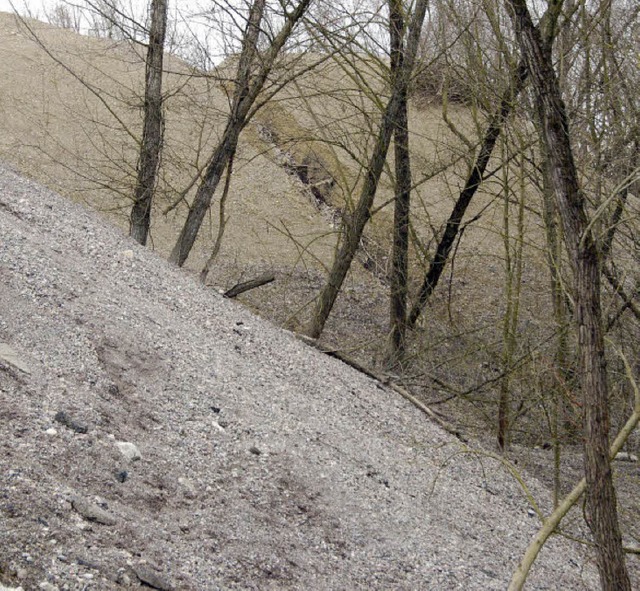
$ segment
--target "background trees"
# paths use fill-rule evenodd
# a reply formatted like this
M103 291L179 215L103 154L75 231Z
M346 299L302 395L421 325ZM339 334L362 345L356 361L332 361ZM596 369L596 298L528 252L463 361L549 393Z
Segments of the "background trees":
M167 132L155 182L155 204L149 210L135 188L145 167L139 149L144 143L144 75L148 27L143 18L116 14L112 27L97 19L58 9L51 17L63 26L101 36L105 54L119 57L118 85L107 84L106 63L67 52L61 43L48 47L60 73L72 71L82 89L85 120L72 119L77 138L64 144L54 132L65 126L64 117L42 107L45 134L28 142L64 166L78 194L97 196L93 203L126 216L135 202L144 214L154 211L149 242L177 263L200 271L213 249L218 256L205 267L210 282L223 285L258 271L273 271L278 279L263 291L244 294L245 301L275 320L319 338L323 346L338 348L374 368L402 359L393 378L466 431L493 438L506 455L536 445L553 447L555 463L550 478L558 501L569 484L564 458L586 435L598 457L591 458L590 495L607 477L607 404L612 430L620 428L633 406L633 393L619 351L631 360L638 355L638 156L640 112L637 93L638 6L625 0L595 4L577 0L528 6L544 52L537 66L551 68L557 89L533 85L530 63L504 2L432 1L418 23L422 3L383 2L219 3L178 27L172 15L166 45L189 62L166 55L163 112ZM559 125L569 135L574 173L558 174L568 159L553 152L560 138L548 135ZM562 98L566 121L555 122L540 110L540 94ZM590 316L592 341L572 329ZM65 96L67 117L80 110L74 96ZM582 432L593 416L605 430ZM573 203L579 224L567 223L567 207ZM609 488L609 500L589 501L612 509L614 499ZM558 186L572 175L573 190ZM557 198L562 193L580 195L565 202ZM597 374L606 358L609 373ZM638 516L623 507L631 524Z

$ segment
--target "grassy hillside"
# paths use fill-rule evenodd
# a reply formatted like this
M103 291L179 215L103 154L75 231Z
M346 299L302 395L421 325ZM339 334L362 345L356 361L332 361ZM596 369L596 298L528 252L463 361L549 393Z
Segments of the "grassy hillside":
M271 286L247 295L243 300L276 321L295 328L305 322L308 306L323 283L323 268L330 265L340 219L356 202L386 91L384 64L356 57L353 63L328 60L304 74L264 107L243 134L233 176L227 212L229 219L219 260L210 282L223 287L265 268L277 270L279 279ZM141 128L141 100L144 66L141 54L127 45L81 36L34 21L19 24L11 14L0 17L0 48L7 57L0 67L4 82L0 156L60 192L98 208L126 230ZM451 272L436 295L412 347L421 368L443 375L453 385L468 386L494 372L500 352L501 312L504 307L503 200L494 196L497 177L479 194L466 219L478 217L464 232ZM152 246L165 255L172 247L187 209L180 197L189 200L194 191L193 182L219 136L228 111L227 81L234 64L223 64L218 71L203 75L170 56L166 68L166 137L158 199L153 217ZM468 135L472 142L484 123L480 114L476 120L466 108L453 106L444 120L440 105L412 106L410 116L414 184L414 236L423 250L413 248L413 289L421 282L424 256L435 247L434 236L447 218L466 177L474 152L453 131ZM385 349L387 324L386 278L390 249L393 186L391 157L376 199L376 211L361 252L328 325L325 338L371 363L379 361ZM540 270L529 263L524 274L533 290L523 292L522 315L534 319L546 286ZM214 207L187 266L199 271L207 257L217 232L218 213ZM539 216L527 214L523 228L527 250L542 250ZM321 61L317 55L293 59L297 67ZM508 198L518 200L516 189ZM528 202L529 213L537 207ZM162 212L178 203L167 215Z
M384 64L357 56L349 60L327 60L313 54L286 57L280 75L299 67L304 73L266 105L242 134L227 206L228 222L222 248L209 283L223 288L267 270L276 272L277 282L241 297L245 304L289 329L302 327L331 263L341 219L355 203L387 90ZM495 398L506 377L514 406L515 437L539 444L548 438L547 390L553 382L554 333L541 205L531 182L537 176L526 158L516 158L503 170L496 165L511 154L500 143L489 169L495 173L479 191L465 219L468 224L454 250L455 255L410 342L408 366L401 379L408 386L466 429L483 432L495 429ZM0 14L0 142L0 156L19 170L74 199L92 205L126 231L136 169L137 147L142 130L143 55L129 45L85 37L32 20L21 23L12 15ZM151 233L151 247L166 255L173 246L201 172L226 120L233 60L204 75L170 55L166 62L166 140ZM415 295L444 224L466 179L489 114L463 106L421 102L411 105L410 120L414 188L411 266L411 287ZM393 162L390 157L376 200L376 211L358 255L322 339L373 366L383 363L388 323L387 278L391 241ZM216 200L187 266L199 272L208 257L219 227ZM533 153L529 125L520 120L507 129L509 145L525 146L524 154ZM509 302L519 313L512 330L516 344L505 362L505 311ZM580 410L570 398L565 402L572 422ZM519 257L524 261L520 282L515 271ZM621 388L620 414L627 402Z

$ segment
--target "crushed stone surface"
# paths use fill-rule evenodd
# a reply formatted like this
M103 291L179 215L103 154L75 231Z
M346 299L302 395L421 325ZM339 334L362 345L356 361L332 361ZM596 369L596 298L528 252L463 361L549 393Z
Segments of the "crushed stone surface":
M540 522L521 488L501 463L464 445L392 391L257 317L135 243L90 212L0 166L0 341L12 354L0 359L0 584L9 589L103 590L148 588L186 590L245 589L418 590L503 590ZM557 536L544 549L530 576L528 589L568 590L599 589L593 555L583 546ZM529 489L547 512L551 493L533 480Z

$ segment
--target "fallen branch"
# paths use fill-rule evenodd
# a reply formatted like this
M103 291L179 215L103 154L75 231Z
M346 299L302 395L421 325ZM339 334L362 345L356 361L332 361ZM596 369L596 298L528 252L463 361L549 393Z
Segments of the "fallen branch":
M315 348L326 355L337 359L348 365L359 372L373 379L382 386L386 386L402 396L425 414L447 432L453 435L461 441L466 443L467 439L460 431L439 416L435 412L406 389L392 382L390 376L378 373L366 367L350 357L338 350L328 350L321 346L317 340L300 333L293 333L298 339Z
M223 295L227 298L232 299L245 292L270 283L274 281L275 277L271 272L255 279L237 284L228 290Z

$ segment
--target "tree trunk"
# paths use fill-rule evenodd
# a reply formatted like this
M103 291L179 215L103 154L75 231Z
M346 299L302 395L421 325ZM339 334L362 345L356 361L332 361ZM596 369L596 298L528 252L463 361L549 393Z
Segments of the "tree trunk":
M151 22L146 60L146 68L143 134L136 186L134 193L134 202L130 216L130 236L142 245L146 244L150 227L151 211L163 141L162 86L162 69L167 17L167 0L151 0Z
M193 203L178 239L170 256L170 261L182 267L189 255L217 187L231 157L236 151L240 133L246 124L246 117L256 95L251 99L249 95L249 85L252 66L257 50L261 24L264 14L266 0L255 0L251 6L243 41L243 45L236 76L235 86L230 115L224 133L209 162L203 180L199 186Z
M287 12L285 23L267 51L263 53L259 68L252 77L258 51L258 43L266 0L254 0L251 7L243 42L236 80L236 87L232 101L231 112L222 138L211 157L202 182L198 188L193 203L181 232L169 258L175 264L182 266L190 254L205 216L210 206L213 196L231 156L236 150L240 134L253 115L251 110L265 84L276 58L290 36L295 26L305 14L311 0L303 0L292 10Z
M305 333L312 338L318 338L322 332L360 243L363 231L371 215L371 209L385 161L401 103L402 91L407 88L412 71L423 21L426 12L427 0L418 0L409 30L407 46L402 66L397 74L396 83L393 88L391 96L383 114L376 143L368 164L364 185L354 211L344 222L344 233L326 283L318 298L311 321Z
M609 429L608 388L601 314L599 254L588 223L584 197L579 186L575 164L569 139L569 127L550 51L544 48L540 32L533 24L525 0L507 0L507 5L512 11L512 16L522 54L527 63L535 91L537 108L552 175L553 191L563 227L565 243L574 272L575 314L578 336L584 406L584 458L587 489L587 520L595 541L598 566L602 588L608 591L630 591L631 587L623 552L609 453Z
M410 160L407 103L407 87L401 88L400 100L394 133L395 171L395 191L393 237L392 267L390 281L390 349L389 360L391 364L401 361L405 350L405 345L407 310L408 255L410 202L412 178ZM389 6L391 58L390 63L393 82L395 86L395 73L401 70L404 57L404 21L402 0L389 0Z
M216 148L207 167L204 178L199 186L193 203L190 209L183 227L169 258L172 263L182 266L188 257L195 242L198 233L212 200L213 196L231 156L236 150L240 133L244 124L244 119L233 118L228 121L221 141Z
M550 276L553 316L556 328L557 338L554 355L554 363L556 370L556 376L553 387L550 392L552 409L551 416L551 427L554 458L554 487L553 491L554 509L558 505L560 498L561 456L561 434L560 429L562 416L565 412L563 398L563 389L571 386L568 382L569 378L568 363L569 356L567 332L569 312L566 302L561 273L562 265L562 245L561 236L554 199L552 176L552 171L544 142L540 140L540 150L543 160L542 168L543 182L543 215L547 244L547 251L546 255ZM538 134L542 137L542 130L538 127Z
M514 101L523 88L529 73L525 63L522 59L513 75L509 87L502 97L499 109L495 114L483 138L479 153L473 166L464 188L460 194L446 225L445 230L438 244L435 255L426 274L419 292L418 298L411 310L408 320L408 327L413 328L424 309L431 295L436 288L454 243L459 232L462 220L471 201L482 181L487 166L504 123L512 111Z

